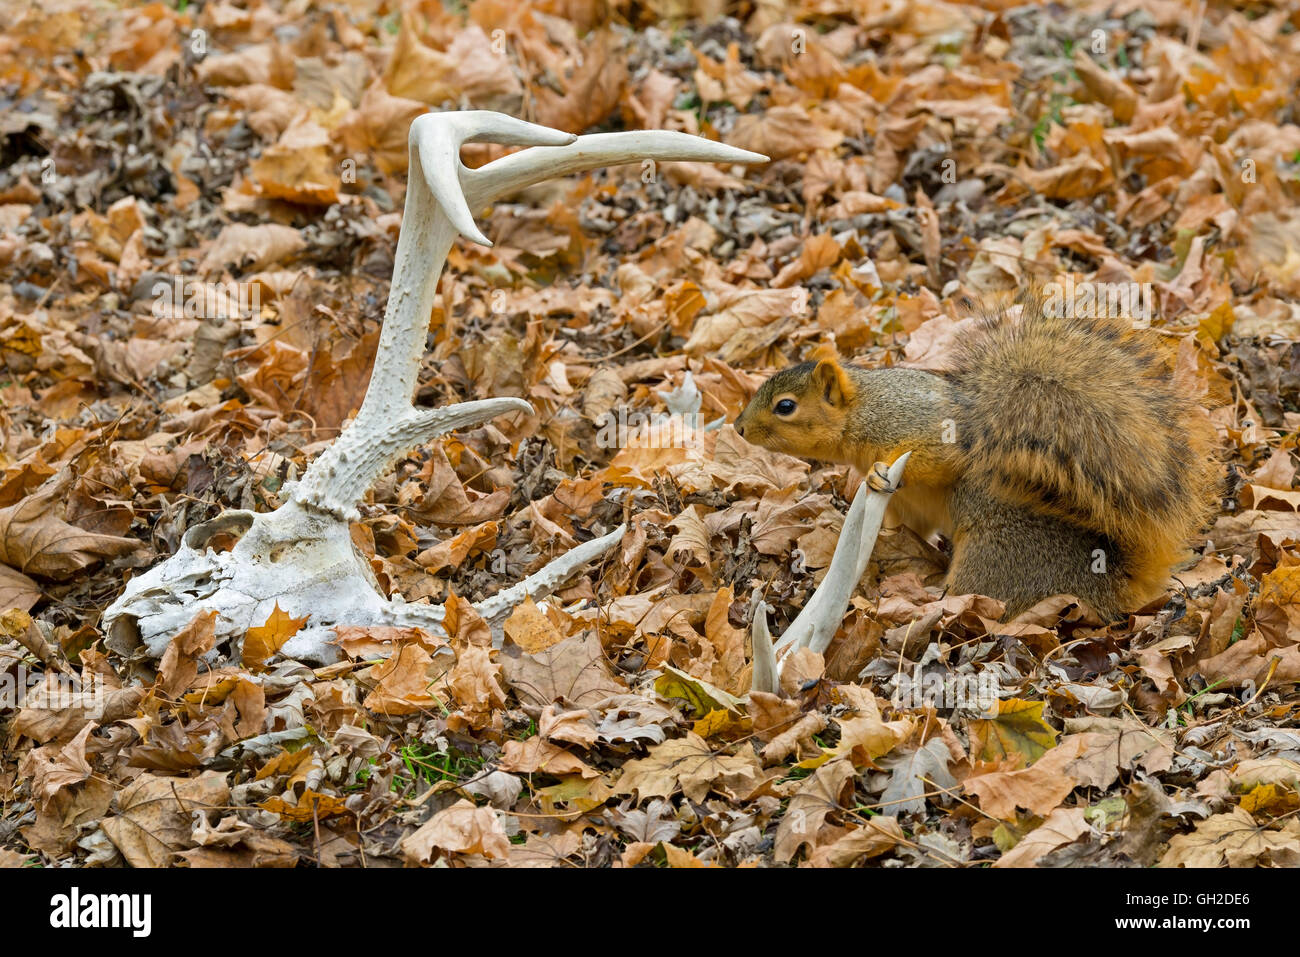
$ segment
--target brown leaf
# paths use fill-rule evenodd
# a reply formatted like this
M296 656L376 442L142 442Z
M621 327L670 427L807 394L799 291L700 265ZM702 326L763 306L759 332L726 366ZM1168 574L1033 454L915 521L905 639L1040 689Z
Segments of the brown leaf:
M728 144L764 154L776 161L820 149L831 150L843 140L843 135L818 123L811 112L798 106L774 106L759 114L748 114L738 117L735 126L725 139Z
M444 616L443 626L457 649L466 645L474 645L489 649L493 643L490 628L471 603L450 591L444 603Z
M908 841L897 819L893 817L878 816L869 818L863 826L856 829L830 843L817 848L809 855L809 864L814 867L848 867L865 858L875 857Z
M1184 867L1210 868L1231 867L1251 867L1271 864L1294 867L1300 860L1300 822L1288 817L1279 831L1265 831L1248 812L1239 807L1233 807L1228 812L1215 815L1199 823L1190 834L1178 835L1171 839L1168 850L1155 866L1161 868Z
M583 709L578 709L562 712L554 705L550 705L543 711L538 720L538 734L553 741L575 744L584 748L592 746L598 739L599 731L590 711Z
M211 650L215 641L215 628L218 612L212 611L199 614L172 639L165 650L159 666L159 674L155 687L167 699L176 699L192 685L199 671L199 658Z
M515 608L504 624L504 632L507 638L527 654L536 654L562 641L564 637L555 626L530 598Z
M208 250L200 266L200 270L203 274L220 273L229 268L242 272L261 270L288 259L306 247L306 241L296 229L273 223L251 226L238 223L231 223L224 226Z
M143 773L117 795L117 813L101 822L104 833L132 867L163 867L172 864L175 853L195 846L192 838L195 812L229 804L230 796L225 774L215 771L202 771L193 777L181 778Z
M282 645L305 625L311 615L294 618L282 610L276 602L270 615L265 623L248 629L243 643L242 660L246 667L253 671L261 671L270 657L278 652Z
M992 866L1000 868L1021 867L1033 867L1044 856L1054 850L1072 842L1090 830L1083 808L1059 808L1050 814L1042 824L1021 838L1014 848L1000 857Z
M349 154L371 156L384 174L405 173L409 160L408 135L411 121L428 110L426 104L414 99L390 95L378 80L365 90L360 104L335 128L335 134Z
M374 712L392 715L407 715L431 709L440 709L446 704L433 691L434 678L430 675L435 669L433 656L420 645L406 644L397 653L375 668L372 674L375 685L374 690L364 699L364 706Z
M820 733L826 726L826 719L819 711L806 714L793 726L772 738L770 742L761 750L760 755L766 765L776 764L784 761L792 755L797 755L799 760L820 753L820 749L812 739L813 735Z
M508 685L514 689L526 711L536 717L549 704L561 700L576 706L592 706L611 696L626 692L626 686L611 675L600 641L593 631L569 637L534 654L529 654L509 643L503 650L502 672Z
M735 755L715 751L699 736L688 732L685 737L667 741L651 747L646 757L625 763L616 784L615 794L636 794L638 802L653 797L668 797L680 788L689 800L701 802L711 790L732 797L747 795L757 782L761 770L758 759L751 748L742 744Z
M616 108L628 78L627 56L616 33L608 28L594 31L583 41L579 56L551 72L563 92L539 85L532 88L537 122L545 126L566 131L581 132L601 122Z
M341 359L329 350L318 350L311 356L311 364L307 371L304 386L297 395L297 407L310 414L318 431L330 436L359 408L369 383L379 339L379 330L375 329L357 340Z
M497 55L483 29L473 24L457 32L445 51L434 49L420 41L414 12L407 10L403 15L401 26L383 77L388 92L394 96L437 106L448 100L458 101L463 97L477 108L506 109L514 113L522 89L507 57Z
M44 484L38 491L11 506L0 510L0 562L19 572L62 581L103 559L128 554L142 547L137 540L87 532L61 519L72 474L66 472Z
M446 568L457 569L470 557L489 550L496 544L498 538L499 522L492 521L475 526L420 552L416 557L416 562L428 570L429 574L434 574Z
M1006 822L1015 820L1017 805L1042 817L1050 814L1079 783L1066 769L1087 749L1087 742L1081 734L1064 738L1029 768L1011 771L997 770L969 775L963 783L964 790L979 797L981 810Z
M427 867L440 852L447 854L480 854L486 857L504 859L509 857L511 847L497 812L490 807L478 808L470 800L463 799L435 814L420 828L400 842L401 850L411 864Z
M0 564L0 608L8 609L15 608L28 612L42 596L42 591L32 579L7 565Z
M450 698L468 719L472 727L481 728L491 724L493 711L505 707L506 695L499 683L500 674L498 666L492 659L494 653L489 646L478 644L461 644L457 649L456 662L439 690L445 686L450 692Z
M817 835L827 815L845 806L852 789L855 769L847 760L832 760L818 768L811 777L805 780L790 801L787 809L778 826L773 854L778 862L789 862L804 844L815 844Z
M339 166L331 156L329 132L318 124L304 118L291 125L275 143L264 150L259 158L253 161L250 170L253 180L264 195L297 203L326 207L338 201Z
M510 740L505 743L500 762L500 770L522 774L540 773L556 776L579 775L584 778L597 778L600 773L566 750L548 741L538 734L523 741Z

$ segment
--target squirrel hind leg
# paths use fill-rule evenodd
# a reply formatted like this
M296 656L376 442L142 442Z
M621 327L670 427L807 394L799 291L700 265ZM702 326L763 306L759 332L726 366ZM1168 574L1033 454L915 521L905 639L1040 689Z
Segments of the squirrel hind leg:
M1085 601L1105 621L1120 617L1127 606L1131 587L1122 553L1104 536L1082 530L1059 520L981 495L977 507L958 498L959 513L964 511L968 520L957 522L947 583L951 593L988 595L1004 602L1008 620L1054 594L1071 594Z

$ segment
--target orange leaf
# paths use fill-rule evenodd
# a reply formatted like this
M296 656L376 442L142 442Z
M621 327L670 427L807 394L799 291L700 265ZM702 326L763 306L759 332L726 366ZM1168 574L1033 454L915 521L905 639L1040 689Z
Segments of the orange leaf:
M242 655L244 664L252 670L257 671L263 669L268 658L277 652L286 641L300 630L307 621L310 615L295 619L279 608L277 601L271 614L264 625L247 629Z

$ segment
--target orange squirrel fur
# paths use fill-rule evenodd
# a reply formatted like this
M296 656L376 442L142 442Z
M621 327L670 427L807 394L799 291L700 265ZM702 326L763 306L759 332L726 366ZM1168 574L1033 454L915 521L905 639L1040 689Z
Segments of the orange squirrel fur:
M749 442L793 455L852 465L865 474L911 449L903 486L890 502L890 516L924 535L938 530L953 543L948 589L1000 598L1011 616L1056 593L1081 597L1109 619L1161 595L1190 538L1209 518L1218 473L1214 431L1205 415L1176 383L1154 336L1121 319L1075 318L1048 314L1032 297L1017 318L1003 310L985 317L959 349L951 371L939 373L903 368L865 369L827 360L793 366L768 378L736 421L737 431Z

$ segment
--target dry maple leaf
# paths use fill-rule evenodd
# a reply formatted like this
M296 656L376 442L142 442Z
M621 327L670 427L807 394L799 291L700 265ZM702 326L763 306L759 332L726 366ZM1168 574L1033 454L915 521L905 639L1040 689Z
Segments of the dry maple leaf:
M279 651L280 647L303 627L311 615L295 619L279 608L278 601L264 625L249 628L245 637L242 650L242 662L252 671L262 670L267 660Z
M1058 808L1052 812L1042 824L1022 837L1015 847L1000 857L992 866L1002 868L1035 866L1042 857L1058 848L1071 843L1091 829L1085 817L1085 808Z
M178 632L166 649L160 662L156 689L167 698L175 699L191 686L198 674L199 668L199 658L211 650L215 641L215 627L218 613L214 611L200 613L186 626Z
M873 767L876 760L891 751L910 737L915 729L914 721L906 719L884 722L877 711L873 713L842 717L837 719L840 726L840 741L827 753L835 757L845 756L856 767Z
M817 848L809 855L809 863L815 867L848 867L863 859L878 856L908 841L897 818L879 816L868 819L865 824L831 843Z
M1045 818L1080 782L1067 772L1071 764L1088 749L1083 735L1072 735L1064 738L1029 768L1012 771L999 770L967 777L963 783L964 790L979 797L981 810L1001 820L1015 821L1017 805Z
M0 608L10 609L15 608L28 612L42 596L42 591L32 579L6 564L0 564Z
M689 800L701 802L711 789L730 796L747 794L755 785L761 772L759 761L751 748L743 744L735 755L716 752L699 736L688 732L685 737L664 742L650 748L647 757L627 762L616 784L615 794L636 794L638 800L654 797L668 797L680 788Z
M507 867L558 867L579 851L582 841L579 830L574 829L551 835L545 835L534 833L529 834L523 845L511 845Z
M536 123L556 129L580 131L602 122L617 105L628 80L627 52L618 34L608 28L593 31L582 42L582 49L569 61L573 67L565 73L564 65L557 64L547 72L557 81L564 92L557 94L554 83L531 85Z
M323 820L329 817L351 814L342 796L322 793L307 787L292 804L278 795L261 802L258 806L262 809L278 815L284 820L303 823Z
M760 114L747 114L739 117L732 131L723 140L730 145L762 153L777 161L800 153L833 148L842 141L844 135L820 124L811 112L799 106L774 106Z
M1041 718L1045 702L1016 699L1005 699L997 702L997 716L989 719L975 719L969 722L970 748L974 760L995 762L1018 755L1022 756L1024 765L1031 764L1056 744L1057 732Z
M160 867L169 865L177 852L193 847L194 811L229 805L230 795L225 774L215 771L203 771L192 777L181 778L143 773L116 796L117 813L103 820L102 827L109 839L132 867Z
M566 750L548 741L538 734L523 741L512 740L505 743L500 761L501 771L526 774L540 773L558 777L576 774L584 778L597 778L600 773Z
M289 258L305 248L307 242L295 228L272 223L253 226L237 223L225 225L209 248L200 266L200 271L205 275L222 272L230 267L238 271L249 271L265 269Z
M904 813L924 813L927 794L956 788L958 783L949 770L948 765L953 759L948 744L940 737L934 737L918 748L907 752L889 755L880 759L878 764L891 772L890 781L880 799L881 813L893 816Z
M473 23L456 33L446 50L437 50L420 42L415 16L408 10L403 17L397 40L384 72L383 83L391 95L434 105L464 97L477 108L508 109L512 112L523 92L508 57L498 55L481 27Z
M25 756L20 767L20 773L31 781L31 794L43 810L48 809L55 798L65 789L81 783L91 776L94 771L87 758L86 747L88 736L97 728L93 722L87 722L80 732L70 741L61 746L56 744L34 749Z
M406 644L373 671L374 688L363 702L365 708L381 714L406 715L433 709L441 710L446 704L433 690L434 656L418 644Z
M611 674L599 639L593 631L575 635L533 654L528 654L509 644L503 649L502 672L506 682L517 694L525 710L535 717L547 706L561 699L575 706L593 706L611 696L627 692L627 688Z
M525 653L536 654L562 641L564 637L556 627L532 599L528 598L517 606L504 623L503 627L505 636Z
M1092 716L1065 720L1066 730L1081 740L1083 747L1076 759L1066 766L1066 773L1080 784L1104 789L1112 786L1121 772L1139 767L1149 773L1156 773L1169 769L1174 756L1174 738L1171 732L1162 728L1150 728L1131 717L1113 718Z
M318 124L304 118L288 127L277 142L265 149L251 165L252 178L264 195L296 203L323 206L328 206L338 201L336 164L331 155L329 132Z
M671 802L662 798L656 798L648 803L644 809L625 810L630 803L629 801L610 813L610 817L619 831L632 841L646 843L671 842L673 838L681 835L681 825L675 818Z
M538 734L551 741L575 744L583 748L588 748L596 743L599 733L591 711L584 709L577 709L565 712L558 705L550 705L543 711L538 720Z
M1161 868L1188 867L1249 867L1270 864L1295 867L1300 863L1300 823L1293 818L1285 819L1281 830L1264 830L1248 812L1239 807L1233 807L1230 811L1213 816L1198 824L1192 833L1172 837L1168 850L1155 866Z
M449 672L435 687L437 692L447 691L451 701L457 705L459 712L467 718L472 727L481 728L492 724L493 711L505 708L506 694L500 684L500 668L493 659L494 652L489 647L475 644L463 644L456 651L456 661Z

